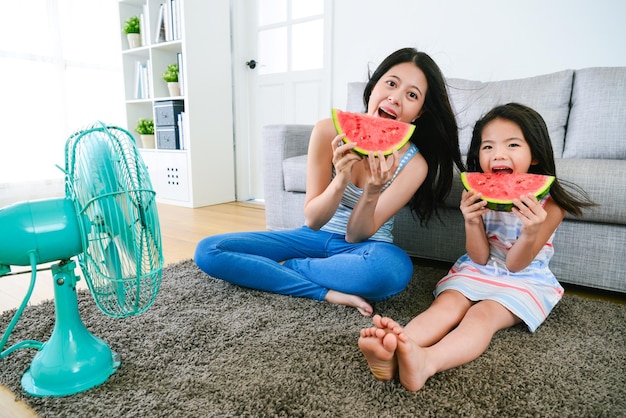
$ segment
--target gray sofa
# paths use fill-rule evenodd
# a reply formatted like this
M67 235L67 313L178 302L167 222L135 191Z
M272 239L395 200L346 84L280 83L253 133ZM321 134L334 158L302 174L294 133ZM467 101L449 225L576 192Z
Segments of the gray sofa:
M585 210L582 218L567 215L554 238L555 254L550 267L561 282L626 293L626 67L604 67L564 71L523 79L487 82L448 78L449 93L457 117L462 154L467 152L474 123L483 114L496 105L516 101L532 107L542 114L549 128L556 159L557 174L560 179L573 182L584 188L599 206ZM263 128L265 201L267 228L273 230L300 227L303 223L303 207L305 192L306 152L312 125L271 125ZM451 192L441 213L442 222L434 218L426 227L420 226L406 207L396 216L393 232L396 244L414 257L453 263L465 250L463 219L458 208L462 185L457 175ZM363 111L362 92L365 83L349 83L347 111Z

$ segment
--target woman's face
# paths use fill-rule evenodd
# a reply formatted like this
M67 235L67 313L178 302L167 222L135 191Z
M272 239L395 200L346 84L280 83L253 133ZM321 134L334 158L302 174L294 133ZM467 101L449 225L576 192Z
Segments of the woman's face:
M373 88L368 104L368 114L373 116L393 119L408 123L414 122L422 113L423 106L427 92L428 85L424 73L414 63L408 62L395 65L388 70L378 81Z
M479 160L481 168L485 173L503 172L504 173L527 173L531 165L536 163L532 157L532 151L526 140L520 127L515 123L506 119L496 118L484 126L482 133L482 138L479 151Z

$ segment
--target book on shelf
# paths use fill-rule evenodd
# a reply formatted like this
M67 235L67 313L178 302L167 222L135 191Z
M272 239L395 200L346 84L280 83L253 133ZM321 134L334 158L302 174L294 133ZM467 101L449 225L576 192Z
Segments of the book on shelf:
M142 68L142 63L138 61L137 61L135 65L135 78L133 98L136 99L142 99L143 97L142 85L143 85L142 79L143 75Z
M181 26L181 13L180 6L181 0L168 0L171 2L172 20L172 35L174 40L181 39L182 35Z
M178 75L178 81L179 85L180 93L181 96L185 95L184 77L182 52L178 52L180 53L177 53Z
M183 111L178 114L177 118L177 122L179 139L179 150L186 150L186 141L187 123L187 119L186 115L184 111Z
M158 16L157 18L155 42L157 43L170 41L180 39L181 37L181 26L180 21L181 19L180 0L165 0L165 2L160 4Z
M157 19L155 34L155 43L158 43L166 41L165 18L165 6L162 2L159 7L159 11Z
M146 16L149 16L147 2L143 6L143 11L140 15L140 31L142 39L142 45L147 47L150 43L149 28L149 22L146 21Z
M165 36L165 40L170 42L173 38L172 31L172 17L171 2L168 0L164 5L164 18Z
M145 22L144 15L142 12L139 16L140 29L141 45L144 46L148 45L147 40Z
M149 79L148 62L144 62L136 61L135 75L134 98L137 99L146 99L150 98L150 84Z
M151 68L151 63L150 59L148 59L145 64L145 65L142 70L143 70L144 74L144 86L146 94L146 98L151 98L152 96L150 87L152 83L151 76L152 78L151 71L148 69Z

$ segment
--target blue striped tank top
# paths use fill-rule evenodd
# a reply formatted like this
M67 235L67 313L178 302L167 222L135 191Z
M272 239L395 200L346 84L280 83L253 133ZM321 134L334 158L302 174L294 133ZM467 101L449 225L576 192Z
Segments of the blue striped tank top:
M363 190L351 183L349 183L342 197L341 201L337 210L333 216L321 229L327 232L345 235L347 230L347 226L348 220L352 212L363 192ZM375 234L369 238L373 240L388 242L393 242L393 238L392 231L394 223L394 217L391 217L388 221L383 224ZM418 153L418 148L411 142L409 148L402 157L398 167L392 178L383 186L383 191L387 188L411 159Z

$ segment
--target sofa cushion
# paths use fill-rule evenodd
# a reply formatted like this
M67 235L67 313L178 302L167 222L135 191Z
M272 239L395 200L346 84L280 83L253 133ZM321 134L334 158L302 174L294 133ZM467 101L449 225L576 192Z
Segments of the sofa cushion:
M626 160L607 160L599 161L595 159L570 159L565 158L556 160L556 173L563 186L570 182L575 184L587 192L592 200L599 206L585 209L582 220L601 223L608 223L626 225L626 195L624 187L624 179L626 175ZM574 218L568 214L567 218Z
M572 98L572 103L563 156L565 158L591 158L626 159L626 67L599 67L579 70L575 71Z
M599 161L595 159L571 159L561 158L555 160L557 175L563 186L567 188L567 183L572 183L583 189L598 206L584 209L582 217L577 219L592 222L626 225L626 194L624 190L624 178L626 178L626 160L607 160ZM455 173L450 193L445 202L445 207L454 209L458 209L462 192L464 188L459 174ZM571 219L576 219L573 215L567 214L566 216ZM609 177L605 173L610 173Z
M347 98L346 111L350 112L359 113L365 113L365 107L363 101L363 94L366 84L365 82L348 82L348 93Z
M463 155L467 154L475 122L495 106L512 102L516 102L529 106L541 114L547 124L552 142L554 153L557 158L562 156L572 86L573 70L566 70L555 73L522 79L487 82L476 81L454 78L448 78L448 91L456 115L459 128L459 138L461 151Z
M292 192L299 192L306 193L306 174L307 154L294 157L286 158L282 164L284 184L285 191Z
M565 133L568 116L574 70L564 70L556 73L521 79L489 82L484 82L455 78L447 78L449 94L459 127L459 138L461 151L463 155L467 154L475 122L487 112L497 105L513 102L518 102L531 107L540 113L545 120L548 127L553 146L555 157L561 157L563 152ZM348 93L346 110L353 112L364 112L364 107L362 97L366 82L350 82L348 86Z

